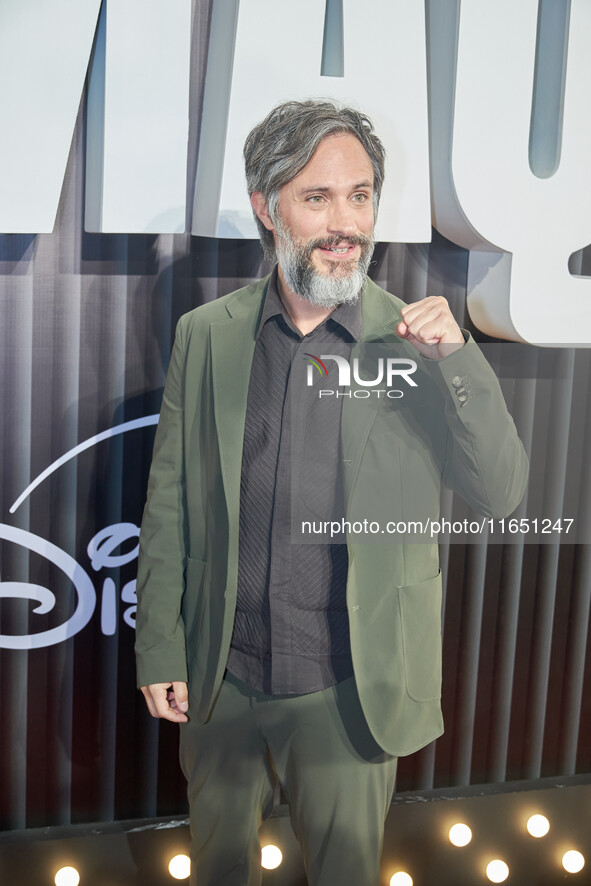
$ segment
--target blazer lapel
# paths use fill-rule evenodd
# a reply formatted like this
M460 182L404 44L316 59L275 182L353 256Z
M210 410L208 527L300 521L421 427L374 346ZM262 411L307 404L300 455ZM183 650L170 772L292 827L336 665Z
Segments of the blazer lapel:
M254 353L256 327L269 278L265 278L255 285L240 293L227 304L228 318L212 324L210 331L211 341L214 411L218 440L221 467L228 511L231 539L237 541L240 495L241 462L250 373Z

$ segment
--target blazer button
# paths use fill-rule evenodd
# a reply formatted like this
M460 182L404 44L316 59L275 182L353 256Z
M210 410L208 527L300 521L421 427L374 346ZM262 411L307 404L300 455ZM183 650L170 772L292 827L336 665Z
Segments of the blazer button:
M463 380L460 376L455 376L451 378L451 383L454 388L457 388L461 387Z

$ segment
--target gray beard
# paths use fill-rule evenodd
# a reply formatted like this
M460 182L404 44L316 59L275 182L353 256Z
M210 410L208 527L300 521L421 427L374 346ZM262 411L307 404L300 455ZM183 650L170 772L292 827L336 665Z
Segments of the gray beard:
M337 305L356 302L365 280L375 244L374 237L335 237L312 241L305 246L300 246L280 219L274 222L277 236L275 245L277 258L286 284L296 294L318 307L333 307ZM361 254L359 260L334 262L333 270L329 269L326 274L318 273L312 262L312 253L315 248L334 246L345 240L351 244L360 244Z

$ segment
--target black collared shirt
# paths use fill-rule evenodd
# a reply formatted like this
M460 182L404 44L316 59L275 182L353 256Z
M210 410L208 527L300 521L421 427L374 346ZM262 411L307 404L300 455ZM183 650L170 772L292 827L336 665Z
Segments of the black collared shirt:
M340 305L308 335L302 335L288 315L278 294L276 270L271 277L260 319L250 378L245 425L241 481L238 597L228 670L256 689L271 694L302 694L327 688L352 675L346 588L348 561L346 544L292 543L292 511L318 518L342 515L340 464L340 427L342 399L335 396L318 399L318 389L308 387L308 368L315 357L332 352L348 357L351 346L361 335L361 300L352 305ZM335 388L336 369L321 384Z

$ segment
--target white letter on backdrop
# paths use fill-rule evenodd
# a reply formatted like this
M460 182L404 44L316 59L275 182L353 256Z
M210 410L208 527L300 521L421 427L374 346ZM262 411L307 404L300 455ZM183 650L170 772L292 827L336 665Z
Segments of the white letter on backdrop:
M270 0L230 0L214 5L193 215L193 234L214 237L257 238L243 175L242 148L249 130L282 100L327 96L352 105L371 116L388 154L385 186L382 196L377 231L378 239L397 242L427 241L431 239L429 199L426 64L424 9L422 2L366 0L361 16L358 0L342 0L342 22L335 25L343 34L344 76L321 76L326 4L317 0L298 0L297 4Z
M570 0L570 22L566 21L567 57L562 104L558 114L557 167L534 174L530 167L530 144L539 0L462 0L461 4L428 0L430 68L433 192L435 225L447 237L469 249L468 306L475 325L490 335L544 344L562 345L591 343L591 280L569 274L568 257L591 242L591 106L588 100L588 85L591 81L591 57L588 40L591 29L591 4L586 0ZM544 65L552 64L552 51L543 52L538 63L538 79L544 76ZM533 137L543 138L543 127L534 126ZM543 94L535 113L544 115ZM454 13L459 15L459 33L456 40ZM561 46L546 45L553 51L564 52L564 40ZM532 164L535 168L536 146L532 145ZM551 141L551 120L545 132ZM454 100L454 61L456 65Z
M101 19L89 87L85 227L89 231L143 233L184 232L185 224L190 65L191 0L106 0L106 23Z
M50 233L53 229L100 7L100 0L1 0L0 10L0 233Z

